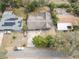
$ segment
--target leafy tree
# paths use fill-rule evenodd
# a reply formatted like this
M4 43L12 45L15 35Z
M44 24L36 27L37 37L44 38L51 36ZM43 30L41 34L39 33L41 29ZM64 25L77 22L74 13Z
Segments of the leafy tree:
M73 8L73 13L78 16L79 16L79 4L77 3L71 3L71 7Z
M78 2L78 0L67 0L72 3Z
M10 5L14 7L19 6L22 4L22 0L2 0L2 3L3 1L6 5Z
M45 37L39 36L35 36L33 39L33 43L35 46L36 47L40 47L44 48L45 47L50 47L48 48L53 47L54 47L55 39L51 36L49 35Z
M33 43L35 46L36 47L47 47L48 42L46 41L44 37L40 36L35 36L33 39Z
M50 35L46 36L45 38L47 41L48 42L47 47L54 47L55 41L55 39Z
M52 12L54 9L55 7L56 9L56 4L52 3L51 3L48 5Z
M35 10L35 8L40 7L40 3L36 1L31 2L33 3L28 4L26 8L28 12L31 12Z
M56 15L56 13L52 13L51 15L53 24L56 25L57 25L58 19Z
M69 8L71 6L68 4L64 3L62 4L56 4L56 7L59 8Z
M22 30L24 33L27 29L26 23L24 22L23 25Z
M6 6L6 4L1 2L0 3L0 11L4 11Z

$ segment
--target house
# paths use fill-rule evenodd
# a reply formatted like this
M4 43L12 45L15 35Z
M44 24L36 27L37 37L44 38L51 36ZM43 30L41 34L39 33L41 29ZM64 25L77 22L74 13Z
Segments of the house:
M75 16L70 14L71 13L67 13L65 9L61 9L59 8L55 10L57 14L57 16L59 19L58 23L57 24L57 30L72 30L74 26L75 26L79 27L79 18Z
M27 24L27 47L35 47L32 41L33 41L33 38L38 35L42 35L40 34L43 33L46 31L50 30L52 27L52 21L50 11L51 10L47 7L41 7L43 8L39 8L34 12L33 12L28 15Z
M69 30L73 29L72 24L70 23L58 23L57 26L58 30Z
M29 14L27 21L27 24L28 30L39 30L50 29L52 25L51 15L49 11L45 10L47 11L42 11L41 9L41 12L33 13Z
M22 27L22 18L20 17L18 17L11 12L13 11L5 11L2 16L0 23L0 31L21 31Z

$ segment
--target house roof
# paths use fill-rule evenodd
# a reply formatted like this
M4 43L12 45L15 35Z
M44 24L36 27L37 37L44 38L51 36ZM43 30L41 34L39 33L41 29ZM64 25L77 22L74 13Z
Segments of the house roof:
M58 23L71 23L73 25L79 25L79 18L75 16L70 14L71 13L66 12L66 9L62 8L59 8L55 9L55 10L57 14L57 16L59 19Z
M38 13L33 15L29 15L28 19L27 20L27 26L29 30L39 29L43 29L50 28L52 24L51 17L49 12L46 12L42 13Z
M11 12L13 11L5 11L2 16L0 23L0 29L1 31L5 30L9 30L20 31L22 27L22 18L20 17L18 17Z
M57 22L62 23L71 23L73 25L79 25L79 18L72 15L68 15L64 16L60 15L59 17L58 15L59 21Z

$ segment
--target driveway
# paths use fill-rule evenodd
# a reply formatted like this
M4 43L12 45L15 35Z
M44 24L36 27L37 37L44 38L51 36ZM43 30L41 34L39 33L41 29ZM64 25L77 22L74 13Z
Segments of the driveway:
M33 43L32 42L33 38L36 36L41 34L41 31L28 31L27 34L27 47L34 47Z
M2 43L2 41L4 34L3 32L0 32L0 47Z

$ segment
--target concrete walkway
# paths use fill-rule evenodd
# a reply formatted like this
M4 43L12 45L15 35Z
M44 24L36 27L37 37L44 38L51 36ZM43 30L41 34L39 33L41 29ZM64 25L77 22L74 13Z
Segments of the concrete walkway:
M0 32L0 46L1 46L4 33L2 32Z
M36 36L41 34L41 31L28 31L27 34L27 47L34 47L33 43L32 42L33 38Z

